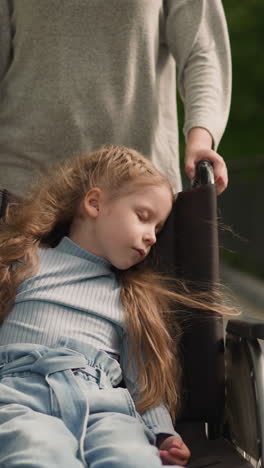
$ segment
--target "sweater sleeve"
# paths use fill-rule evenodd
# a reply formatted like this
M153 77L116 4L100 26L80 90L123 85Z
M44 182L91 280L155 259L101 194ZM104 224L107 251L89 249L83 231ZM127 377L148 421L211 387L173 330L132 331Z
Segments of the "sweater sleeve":
M10 4L9 0L0 0L0 82L5 74L10 62L11 58L11 29L10 8Z
M167 11L166 34L168 45L176 61L179 93L184 103L185 113L184 134L186 138L189 131L194 127L202 127L208 130L213 138L215 151L224 132L230 110L231 90L231 56L227 25L221 0L168 0Z
M148 428L157 436L163 434L180 436L174 429L170 415L167 409L163 403L162 403L148 410L141 414L141 417ZM134 361L131 362L129 359L129 344L128 337L125 333L122 343L120 357L120 363L123 373L123 375L126 386L130 393L135 403L139 397L140 391L137 382L137 370Z

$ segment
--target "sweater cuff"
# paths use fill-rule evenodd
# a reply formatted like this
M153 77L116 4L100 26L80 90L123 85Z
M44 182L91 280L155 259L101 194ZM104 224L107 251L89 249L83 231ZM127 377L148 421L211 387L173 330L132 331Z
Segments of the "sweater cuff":
M161 434L167 434L168 436L173 435L180 436L174 429L170 415L167 409L163 403L157 406L148 410L144 413L141 416L144 422L151 431L157 436Z
M217 151L218 146L220 142L222 135L217 129L217 126L213 126L208 120L201 120L197 119L199 120L190 120L186 122L183 128L183 132L185 137L185 142L187 139L188 134L192 128L198 127L203 128L209 132L209 133L212 137L212 150Z

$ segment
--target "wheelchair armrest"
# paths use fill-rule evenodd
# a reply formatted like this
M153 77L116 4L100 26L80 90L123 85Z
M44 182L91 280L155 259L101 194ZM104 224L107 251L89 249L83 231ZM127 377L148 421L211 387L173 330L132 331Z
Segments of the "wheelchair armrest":
M232 333L230 334L236 335L242 338L253 339L264 339L264 320L255 319L247 317L240 319L232 319L228 321L226 328L227 333Z
M256 460L264 462L264 356L261 344L258 339L264 339L264 322L260 320L246 317L239 320L233 319L228 321L227 328L225 352L226 368L226 420L227 430L230 439L238 447Z

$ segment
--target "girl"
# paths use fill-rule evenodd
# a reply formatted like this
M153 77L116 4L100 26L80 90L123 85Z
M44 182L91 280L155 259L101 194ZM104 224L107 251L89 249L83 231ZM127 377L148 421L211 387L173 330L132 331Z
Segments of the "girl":
M50 172L35 186L21 205L12 205L0 227L1 290L0 295L2 326L0 333L0 467L58 467L71 468L89 466L95 468L120 467L159 467L163 464L181 466L186 464L190 455L189 450L175 430L172 423L178 396L179 369L169 332L165 312L171 299L189 305L198 305L196 301L169 291L164 285L158 275L147 270L144 263L171 210L174 197L169 182L152 164L136 151L122 147L109 146L77 158ZM123 378L127 388L118 386ZM206 305L199 303L206 310Z

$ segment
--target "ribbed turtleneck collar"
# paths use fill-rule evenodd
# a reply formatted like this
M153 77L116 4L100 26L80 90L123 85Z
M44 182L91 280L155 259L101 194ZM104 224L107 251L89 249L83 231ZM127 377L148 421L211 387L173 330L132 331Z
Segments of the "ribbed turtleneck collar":
M112 264L106 259L103 258L95 255L87 251L71 240L68 236L64 236L59 243L55 248L58 251L70 254L76 256L80 258L86 259L95 264L103 265L104 266L109 269L109 270L113 268Z

